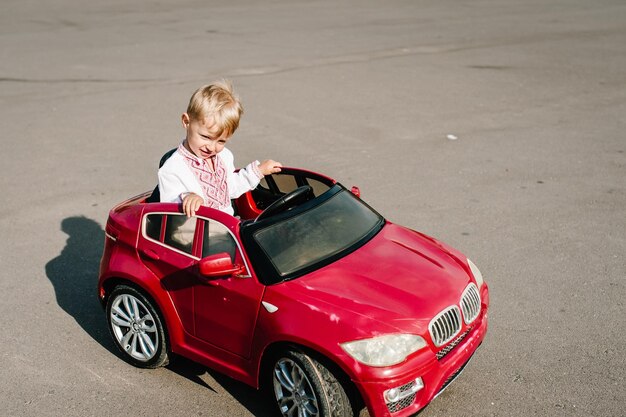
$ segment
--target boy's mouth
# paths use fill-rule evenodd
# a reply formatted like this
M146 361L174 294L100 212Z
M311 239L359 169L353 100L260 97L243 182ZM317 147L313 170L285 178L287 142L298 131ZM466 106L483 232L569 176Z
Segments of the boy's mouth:
M214 153L210 151L206 151L202 149L200 149L200 150L203 155L203 156L207 157L211 157L215 154Z

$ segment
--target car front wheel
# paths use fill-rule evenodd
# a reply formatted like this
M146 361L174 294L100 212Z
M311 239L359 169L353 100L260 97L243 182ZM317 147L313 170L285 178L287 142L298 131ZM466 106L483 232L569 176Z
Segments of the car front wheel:
M272 380L275 397L279 409L283 417L350 417L354 415L350 402L342 385L328 368L311 357L299 351L290 350L275 358L272 374Z
M155 368L166 365L168 361L167 341L161 319L156 309L151 301L135 288L124 285L121 285L115 288L108 299L106 312L110 332L117 346L123 354L125 360L136 366L144 368Z

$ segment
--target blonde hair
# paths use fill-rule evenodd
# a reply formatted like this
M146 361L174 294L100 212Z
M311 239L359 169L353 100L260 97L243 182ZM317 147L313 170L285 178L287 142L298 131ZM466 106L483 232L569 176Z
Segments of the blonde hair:
M190 99L187 110L190 119L203 121L207 117L212 117L215 124L218 128L217 134L220 138L224 133L228 138L235 132L239 125L240 118L243 113L243 107L239 99L235 94L231 82L227 80L221 80L212 84L201 87L195 91Z

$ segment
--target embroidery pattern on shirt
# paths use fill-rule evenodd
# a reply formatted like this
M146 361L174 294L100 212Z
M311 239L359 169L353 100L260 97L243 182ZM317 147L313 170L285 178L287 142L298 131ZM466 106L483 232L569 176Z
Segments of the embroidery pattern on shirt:
M215 170L212 169L210 160L206 160L199 158L187 150L182 143L178 146L178 151L184 158L184 160L197 179L203 192L203 198L207 207L218 209L230 205L230 200L228 191L226 166L218 155L214 156L215 166Z

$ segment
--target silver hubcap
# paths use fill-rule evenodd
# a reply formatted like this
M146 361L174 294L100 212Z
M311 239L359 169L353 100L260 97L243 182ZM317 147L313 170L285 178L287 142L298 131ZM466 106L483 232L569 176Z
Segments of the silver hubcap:
M273 382L276 399L283 416L288 417L310 417L319 415L319 409L316 397L309 381L302 369L292 360L283 358L278 361L274 368Z
M155 355L158 344L158 334L154 318L142 302L133 296L128 294L121 294L115 298L112 304L111 311L109 319L116 339L119 344L128 355L140 361L148 361Z

